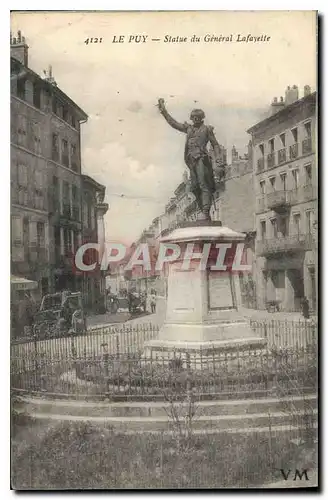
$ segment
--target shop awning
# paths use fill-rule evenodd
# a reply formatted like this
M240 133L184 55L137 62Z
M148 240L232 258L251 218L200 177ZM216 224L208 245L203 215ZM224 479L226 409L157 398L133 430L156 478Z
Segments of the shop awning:
M29 280L25 278L12 275L11 276L11 287L15 290L30 290L35 289L38 287L38 283L35 281Z

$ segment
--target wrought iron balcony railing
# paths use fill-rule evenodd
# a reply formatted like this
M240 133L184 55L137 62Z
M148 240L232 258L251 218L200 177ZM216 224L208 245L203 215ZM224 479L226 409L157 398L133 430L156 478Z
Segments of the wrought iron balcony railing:
M295 234L297 235L284 236L280 236L275 238L262 240L257 242L257 254L264 256L278 254L297 252L312 249L314 244L313 238L311 234L306 235L304 234Z
M293 160L297 158L298 156L298 143L294 143L296 144L291 145L289 149L289 152L290 160Z
M268 209L272 209L273 210L281 208L286 208L291 205L291 200L290 191L286 191L285 190L281 191L276 191L268 194L267 197L267 205Z

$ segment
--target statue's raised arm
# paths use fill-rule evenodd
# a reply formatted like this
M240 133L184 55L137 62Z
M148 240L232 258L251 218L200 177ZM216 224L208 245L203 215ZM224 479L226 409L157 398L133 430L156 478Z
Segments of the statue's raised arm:
M160 98L158 101L158 107L160 112L163 116L169 125L175 129L180 131L186 133L188 127L187 123L180 123L175 120L168 112L166 109L164 99Z

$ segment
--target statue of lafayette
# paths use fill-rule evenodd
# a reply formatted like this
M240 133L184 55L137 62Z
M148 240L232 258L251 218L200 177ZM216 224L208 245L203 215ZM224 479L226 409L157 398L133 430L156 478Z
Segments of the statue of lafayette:
M207 146L209 141L214 149L217 164L220 163L219 157L220 147L214 135L213 127L204 124L205 113L200 109L194 109L191 113L190 118L193 123L178 123L168 112L165 106L164 99L158 99L158 107L160 112L168 123L175 129L180 131L186 133L186 139L184 159L190 171L191 190L195 196L197 204L201 212L200 219L206 220L210 220L210 209L215 189L215 184L211 159L208 153ZM221 177L225 168L221 166Z

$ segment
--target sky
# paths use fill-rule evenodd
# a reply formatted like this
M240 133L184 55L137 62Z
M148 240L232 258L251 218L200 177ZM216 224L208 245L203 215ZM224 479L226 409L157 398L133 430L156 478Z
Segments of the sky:
M228 157L233 144L243 155L250 137L245 131L266 116L273 97L284 96L287 85L299 85L301 98L304 84L316 89L316 20L314 11L202 12L160 12L156 13L128 12L31 12L13 13L11 17L11 28L14 33L21 30L29 46L29 67L41 75L51 65L58 86L88 114L88 121L82 127L82 171L106 186L106 200L110 207L105 219L107 241L133 242L155 217L163 213L165 205L179 183L186 168L183 159L185 137L166 123L156 107L158 98L164 98L169 112L179 121L187 121L194 106L205 111L207 123L213 125L218 142L228 149ZM236 43L238 35L271 36L268 42ZM234 42L203 42L204 35L233 36ZM188 42L164 43L164 35L186 37ZM146 43L127 43L130 35L143 35L148 37ZM84 44L85 39L98 37L98 43ZM202 41L192 43L189 39L194 35L199 36ZM124 43L112 43L121 35L125 36ZM160 38L159 42L152 42L150 38Z

